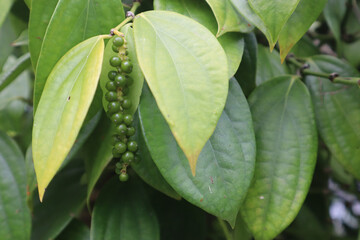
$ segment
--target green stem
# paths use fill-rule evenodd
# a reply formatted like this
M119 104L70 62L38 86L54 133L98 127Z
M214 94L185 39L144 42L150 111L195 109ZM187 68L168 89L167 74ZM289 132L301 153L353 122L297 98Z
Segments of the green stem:
M133 20L134 17L132 16L128 16L130 17L125 18L119 25L113 28L113 29L118 30L122 27L129 22ZM134 16L137 9L140 5L140 2L134 2L132 8L131 7L130 12L134 14Z
M220 225L224 233L226 240L232 240L232 237L226 224L222 219L218 218L217 218Z
M324 78L326 78L330 80L334 83L339 83L349 85L358 85L360 88L360 78L354 77L344 77L336 76L338 75L333 73L331 74L319 72L316 72L306 68L304 67L308 64L304 64L298 61L293 57L291 57L287 59L290 63L301 69L301 73L304 75L310 75L319 77Z

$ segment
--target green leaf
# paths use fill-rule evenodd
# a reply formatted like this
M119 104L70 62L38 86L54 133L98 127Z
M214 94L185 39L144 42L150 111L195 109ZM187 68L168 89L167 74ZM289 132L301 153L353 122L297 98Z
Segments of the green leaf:
M270 48L272 49L279 37L281 31L295 10L300 0L289 0L285 1L277 0L273 1L263 0L248 0L250 6L257 15L261 18L265 25L272 38Z
M210 6L216 18L218 26L217 34L215 35L220 36L227 32L249 32L253 30L253 26L246 21L235 9L233 5L231 4L230 0L205 0Z
M15 142L3 132L0 131L0 200L0 235L2 240L25 240L29 239L31 223L30 214L29 210L26 205L26 186L25 165L24 158L19 148Z
M138 240L155 240L160 239L160 234L158 222L154 211L151 206L141 185L136 179L131 179L126 183L121 183L117 178L113 178L102 190L99 197L96 202L92 218L90 240L111 240L115 239Z
M16 60L16 62L14 62L11 68L6 71L2 72L0 75L0 91L1 91L15 80L29 65L30 67L30 55L31 54L27 53L25 54Z
M139 107L140 119L144 137L152 157L155 163L166 180L174 189L178 193L188 201L208 212L228 221L234 226L237 213L244 198L253 174L255 155L255 142L250 112L245 98L240 88L235 79L230 80L230 88L226 106L215 131L210 139L206 144L199 157L197 172L195 178L192 174L186 158L174 138L168 126L156 105L156 103L148 88L144 89L142 96L141 103Z
M29 41L28 38L28 29L24 29L26 30L22 31L18 38L14 40L11 44L11 46L16 47L23 46L27 46Z
M306 81L311 93L315 108L318 129L321 137L334 157L352 174L357 178L360 178L360 89L356 86L347 86L340 84L334 84L328 80L311 76L307 76ZM356 69L336 58L328 56L316 56L308 60L312 70L328 73L336 72L342 76L360 76Z
M279 37L279 41L281 60L283 62L293 46L296 44L307 31L313 23L318 17L320 15L328 0L316 0L318 1L310 0L301 0L293 13L285 25L282 29Z
M129 76L135 81L129 88L129 94L126 96L131 100L132 104L131 109L127 110L131 115L135 114L137 108L139 103L141 93L144 80L144 77L139 66L138 60L136 54L135 46L133 28L132 30L131 24L127 24L121 28L121 32L124 33L127 44L128 55L133 65L133 69ZM112 56L116 56L112 49L112 39L110 39L105 49L104 59L102 67L102 71L100 77L100 85L103 92L103 96L102 101L104 110L107 111L108 102L105 98L105 95L108 91L105 86L108 81L109 81L108 76L108 72L116 69L109 64L109 60Z
M258 47L258 59L257 63L256 80L256 84L259 85L264 82L272 79L281 75L289 74L289 70L286 64L282 64L280 60L280 56L278 52L274 49L271 53L267 47L260 45Z
M306 35L304 35L302 39L299 40L291 50L291 54L292 52L296 57L303 58L309 57L320 54L320 49L315 46L312 39Z
M179 200L181 198L167 182L161 174L156 165L152 159L144 138L142 132L141 126L139 120L138 111L135 116L134 123L136 127L136 133L134 137L139 146L137 153L139 157L140 161L133 161L131 164L132 169L134 169L141 179L154 188L172 198Z
M32 0L29 27L29 49L32 56L32 62L34 69L36 69L34 92L34 109L36 110L43 90L48 77L55 65L65 53L77 44L86 39L101 34L108 33L110 29L120 23L124 18L124 13L121 0L110 0L106 1L94 0L79 0L75 1L69 0Z
M254 122L257 150L254 179L241 210L243 217L254 237L259 240L273 239L291 223L296 216L307 194L311 182L316 160L317 146L317 137L314 114L310 96L305 86L297 77L283 76L264 83L255 89L249 98L249 102Z
M346 14L346 10L347 8L346 6L347 2L345 1L332 0L328 0L327 4L324 9L323 14L328 26L330 29L337 43L337 52L340 53L342 52L341 27L342 21Z
M90 238L90 231L88 227L83 223L79 221L74 219L56 239L57 240L89 240Z
M205 3L205 1L199 1L187 0L177 1L155 0L154 5L155 10L164 10L173 11L189 17L206 27L215 35L217 34L217 25L216 20L208 4ZM235 73L239 66L241 61L244 48L244 44L243 35L239 33L228 33L217 37L219 42L223 48L227 57L229 76L228 74L228 78L231 78Z
M1 5L0 14L0 27L2 26L3 22L4 22L7 15L10 10L13 3L13 0L0 0L0 7Z
M35 188L36 190L37 184L36 177L34 167L32 156L32 151L31 144L27 149L25 157L26 173L26 181L27 203L28 207L32 210L32 202Z
M86 144L87 153L87 157L85 162L86 166L86 173L88 182L87 193L87 201L89 206L90 197L93 189L101 174L112 159L112 137L114 133L114 126L105 114L103 114L99 124L89 139Z
M36 194L34 197L34 206L31 239L34 240L44 240L53 239L62 232L62 231L83 208L85 202L86 192L86 186L80 183L84 170L82 165L80 165L76 162L69 165L56 175L54 179L47 189L47 194L45 195L42 203L40 203Z
M228 87L227 61L226 56L221 46L213 35L203 26L189 18L179 14L165 11L150 11L139 14L134 22L134 31L138 60L145 77L161 111L169 125L177 141L187 157L194 175L196 170L196 163L199 155L206 142L213 132L225 104Z
M241 63L235 75L235 77L240 85L245 95L246 96L247 96L255 89L256 85L256 78L257 56L257 48L258 46L255 34L253 33L249 33L244 36L244 43L245 41L244 51Z
M253 11L248 2L248 0L230 0L233 5L238 12L248 21L254 25L262 32L263 32L269 42L270 47L275 45L276 41L273 41L271 34L264 23L262 19Z
M103 36L96 36L85 41L72 48L55 66L48 79L37 111L34 118L33 137L32 145L35 169L37 177L40 200L42 199L45 189L59 168L69 152L79 132L88 110L96 90L101 69L104 47Z

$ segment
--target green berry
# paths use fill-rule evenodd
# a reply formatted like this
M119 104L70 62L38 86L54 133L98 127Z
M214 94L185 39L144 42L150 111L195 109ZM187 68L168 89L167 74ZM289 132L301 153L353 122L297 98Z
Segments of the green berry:
M122 182L126 182L129 178L128 174L123 172L121 172L121 174L119 176L119 180Z
M125 124L129 126L133 121L133 117L129 114L126 114L123 119Z
M109 61L111 66L116 67L120 66L121 64L121 59L117 56L115 56L109 59L111 60Z
M121 135L125 135L127 132L127 126L125 124L121 124L117 126L115 130L116 132L117 133Z
M114 91L110 91L105 94L105 99L110 102L118 100L117 99L117 93Z
M123 87L122 90L123 94L126 95L129 93L129 88L127 87Z
M114 80L117 74L117 72L115 71L112 71L108 72L108 77L110 80Z
M116 53L120 52L119 51L118 47L117 47L114 45L112 45L112 50Z
M134 160L134 154L131 152L129 151L127 151L122 155L121 160L125 163L129 163Z
M124 101L122 103L122 107L125 109L130 109L132 105L132 103L130 99L124 99Z
M131 86L132 85L134 81L130 76L126 76L127 80L127 84L126 82L127 86Z
M112 122L116 125L120 124L124 119L124 117L122 113L116 113L112 115L111 118Z
M132 71L133 66L131 62L127 60L126 60L122 62L121 63L121 70L126 73L131 73Z
M127 136L131 137L132 136L135 134L135 128L134 127L131 127L127 128Z
M124 39L121 37L118 36L114 38L113 41L113 46L120 47L124 44Z
M127 143L127 147L130 152L136 152L138 148L138 145L136 141L130 141Z
M119 87L123 87L127 84L127 80L125 76L120 74L118 74L115 78L115 80L114 80L117 86Z
M112 144L113 146L118 142L121 140L119 139L118 135L113 135L112 138Z
M113 157L116 158L120 158L122 156L120 152L119 154L114 147L112 150Z
M121 142L119 142L115 144L114 147L114 148L117 152L122 154L122 153L126 152L127 147L125 143Z
M105 84L107 85L105 86L108 91L116 91L117 89L116 85L113 81L109 81Z
M120 111L120 103L116 101L114 102L109 102L108 107L107 105L108 111L111 115L112 114L116 113Z
M116 168L121 169L122 168L122 164L119 162L118 161L115 165Z
M115 173L119 175L120 173L121 175L121 169L117 168L115 168Z

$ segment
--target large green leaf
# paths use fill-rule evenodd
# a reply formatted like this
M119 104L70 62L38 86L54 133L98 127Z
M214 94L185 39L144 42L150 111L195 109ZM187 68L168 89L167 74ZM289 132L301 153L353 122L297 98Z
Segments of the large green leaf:
M203 149L199 157L197 172L195 178L192 174L185 155L177 144L169 128L160 112L156 106L156 103L147 87L143 92L140 107L139 105L140 118L143 134L148 148L155 163L166 180L181 196L193 204L203 209L208 212L228 221L234 225L237 214L252 178L255 158L255 143L250 112L245 98L236 80L232 79L230 82L230 88L226 106L215 131Z
M124 240L156 240L160 239L160 234L158 222L154 211L151 206L141 185L135 178L126 183L121 183L117 178L113 178L102 190L99 197L96 202L92 218L90 240L111 240L115 239Z
M245 41L244 51L241 63L238 70L235 75L235 77L239 83L245 95L245 96L249 96L250 93L255 89L256 85L256 74L257 60L257 56L258 46L255 34L253 33L249 33L244 36L244 43Z
M352 174L357 178L360 178L360 89L356 86L347 86L340 84L333 84L328 79L324 79L311 76L306 76L306 82L310 89L315 108L317 123L320 134L326 145L337 160ZM359 76L359 74L354 68L338 59L333 57L325 56L316 56L309 59L308 62L313 70L328 73L336 72L342 76Z
M43 240L54 239L71 221L82 209L85 203L86 193L86 186L81 183L81 178L84 172L83 165L76 162L74 162L58 173L47 189L47 194L45 195L42 204L36 194L34 197L34 205L32 226L31 239L34 240Z
M279 36L281 31L285 25L288 20L295 10L300 0L285 0L287 1L279 0L275 0L271 1L267 0L248 0L250 6L257 15L261 18L265 25L272 38L271 43L275 44ZM270 48L274 46L272 45Z
M273 41L273 38L270 33L263 21L251 8L248 2L248 0L230 0L233 5L238 12L243 16L251 23L256 26L259 30L263 32L269 42L270 47L274 46L276 42L277 41Z
M167 182L161 174L156 165L152 159L149 151L147 148L145 140L143 136L139 120L138 111L136 115L135 114L134 124L136 127L136 133L134 138L137 142L139 146L137 153L139 157L139 161L132 161L131 166L140 177L144 181L151 186L156 189L170 197L177 199L181 198Z
M187 157L194 175L196 170L196 162L202 149L214 130L225 104L228 87L227 59L221 46L209 30L192 19L176 13L164 11L150 11L139 14L134 22L134 30L137 54L141 68L160 109L177 141Z
M29 239L30 233L31 222L29 209L27 208L26 201L26 186L25 163L24 158L19 148L15 142L3 132L0 132L0 235L2 240L25 240Z
M272 78L287 74L289 73L289 70L286 64L281 63L279 54L276 49L275 51L274 49L271 53L267 47L260 45L258 47L258 54L257 59L258 57L256 72L256 84L259 85L264 82L272 79Z
M205 0L210 6L216 18L218 26L217 34L215 35L220 36L227 32L249 32L253 30L253 26L246 21L235 9L230 0Z
M87 192L87 200L89 204L89 202L91 193L96 183L107 165L108 165L112 158L112 137L114 133L114 126L108 117L104 113L99 124L87 142L86 145L87 154L85 163L86 165L86 171L88 183Z
M300 1L296 9L291 16L284 27L282 29L279 38L280 53L282 62L286 59L285 58L290 51L292 47L296 44L307 31L310 27L312 23L316 20L322 11L326 4L328 0L300 0Z
M55 66L48 79L37 111L34 118L33 137L32 147L33 151L34 164L37 177L40 200L42 199L45 189L61 165L71 148L79 132L88 110L96 90L101 69L104 47L103 36L96 36L85 41L72 48Z
M198 1L188 0L176 1L158 0L154 0L154 6L155 10L164 10L173 11L189 17L206 27L215 35L217 34L217 25L216 20L210 8L205 1ZM242 57L244 48L244 44L243 35L239 33L229 33L218 36L218 40L224 50L227 57L228 63L228 70L229 72L228 77L230 78L234 75L240 64Z
M283 76L271 80L260 85L250 96L249 102L254 122L257 150L255 173L253 181L242 208L242 214L255 239L260 240L273 239L292 222L300 209L309 189L316 161L317 145L317 135L315 125L315 118L310 96L305 86L297 77Z
M141 93L144 80L144 77L139 66L136 54L133 30L130 23L121 28L121 32L124 33L127 44L128 55L133 65L132 72L128 75L135 81L129 88L129 92L127 96L131 101L132 103L131 109L127 110L131 115L135 114L137 108L139 103ZM102 71L100 77L100 86L103 92L103 108L107 111L108 102L105 98L105 93L109 91L105 87L108 80L109 82L108 75L109 71L115 70L116 69L109 64L109 60L112 56L116 56L112 49L112 39L110 39L105 49L103 65L102 66Z
M110 0L106 1L96 0L34 0L32 2L29 26L29 47L32 58L33 65L36 70L34 92L34 109L36 109L46 82L49 75L55 65L62 56L75 45L88 38L97 35L109 32L111 28L120 23L124 18L124 13L121 0Z

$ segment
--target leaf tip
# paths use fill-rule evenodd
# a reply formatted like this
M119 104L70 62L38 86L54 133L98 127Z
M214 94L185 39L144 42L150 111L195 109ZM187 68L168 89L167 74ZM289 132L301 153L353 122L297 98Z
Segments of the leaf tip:
M196 167L197 161L199 154L200 153L194 153L192 154L187 156L190 166L191 171L193 176L195 177L196 173Z
M43 199L46 188L38 186L38 190L40 202L43 202Z

